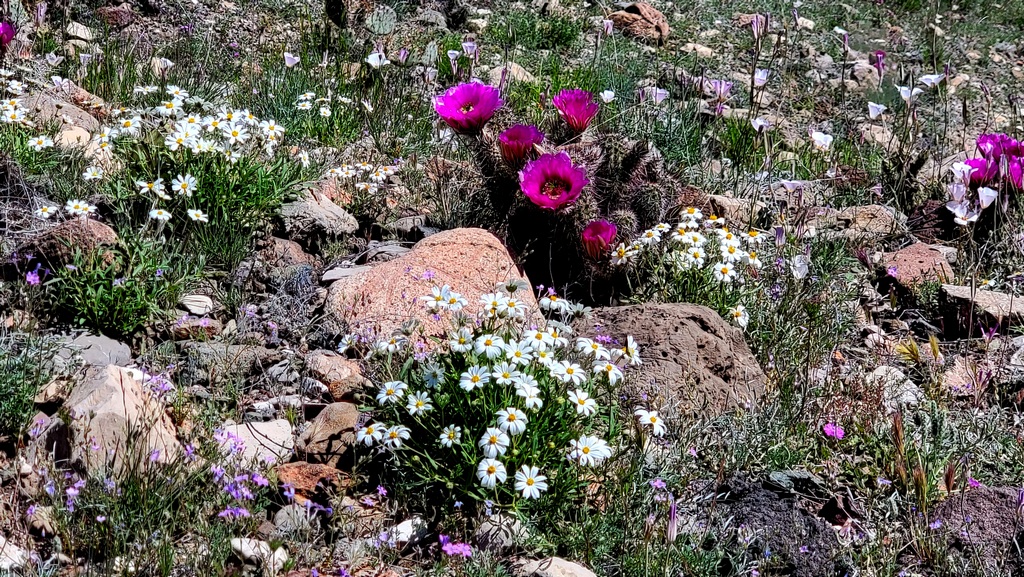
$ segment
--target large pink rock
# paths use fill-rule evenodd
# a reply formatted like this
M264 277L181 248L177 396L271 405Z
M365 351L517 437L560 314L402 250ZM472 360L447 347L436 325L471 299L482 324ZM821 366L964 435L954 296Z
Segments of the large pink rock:
M407 254L336 281L330 286L325 308L327 313L348 324L351 330L372 329L377 335L389 336L411 319L418 321L424 335L443 335L451 329L450 319L443 315L435 319L419 298L429 294L434 286L449 285L453 291L461 293L469 302L463 312L471 316L481 312L480 296L494 291L497 285L517 280L530 284L498 237L482 229L464 228L437 233L421 241ZM517 292L526 303L527 309L539 315L537 302L530 289Z
M144 390L142 384L126 369L113 365L91 367L82 382L75 386L65 403L71 417L71 459L74 464L90 470L122 470L126 467L145 466L147 462L170 463L183 451L176 437L176 430L162 403Z
M954 272L944 254L936 247L923 243L916 243L891 253L885 253L883 257L883 265L896 279L902 285L910 287L929 281L948 282L954 278Z

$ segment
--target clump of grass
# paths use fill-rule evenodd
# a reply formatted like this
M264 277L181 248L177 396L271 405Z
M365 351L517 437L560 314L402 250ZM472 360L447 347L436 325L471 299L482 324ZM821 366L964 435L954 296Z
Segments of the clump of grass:
M177 304L178 299L196 278L197 273L203 269L202 260L175 258L158 243L128 236L117 248L107 251L88 253L77 251L70 266L52 271L53 277L46 281L48 292L42 297L51 304L51 311L58 316L72 320L75 324L90 327L116 337L130 337L141 327Z
M60 345L58 339L39 334L10 331L0 328L0 437L17 437L31 418L34 408L34 400L38 392L52 379L57 368L52 361Z
M499 16L487 29L487 41L505 47L517 46L528 50L551 49L566 49L574 47L582 35L583 27L580 21L569 16L558 14L541 15L534 12L512 11Z

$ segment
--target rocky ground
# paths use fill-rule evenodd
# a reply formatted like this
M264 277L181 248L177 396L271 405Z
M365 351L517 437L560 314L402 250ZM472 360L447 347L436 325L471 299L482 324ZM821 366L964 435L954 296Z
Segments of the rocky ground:
M368 1L163 0L114 3L5 0L0 6L0 88L4 93L0 150L0 574L292 575L1024 575L1024 385L1021 206L1024 4L1007 2L691 3ZM445 90L487 85L503 102L488 114L482 100L456 106L472 129L444 114ZM527 185L533 164L565 154L574 163L538 194ZM502 130L521 122L545 133L516 152ZM475 391L467 376L480 367L494 383ZM572 89L588 90L577 108L563 100Z

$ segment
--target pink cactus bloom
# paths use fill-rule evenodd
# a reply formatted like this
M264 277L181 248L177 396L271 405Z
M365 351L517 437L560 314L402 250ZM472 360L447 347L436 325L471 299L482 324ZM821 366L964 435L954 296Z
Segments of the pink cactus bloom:
M582 233L582 240L585 251L590 258L596 260L600 258L609 251L613 243L617 233L617 226L613 223L606 220L597 220L589 223Z
M553 106L557 109L564 120L577 132L583 132L597 114L600 106L594 101L593 94L587 91L578 89L564 89L552 99Z
M484 126L503 105L497 88L479 83L465 83L448 89L445 93L436 97L434 103L435 110L448 125L456 132L462 134L478 134Z
M823 426L823 431L826 436L834 438L838 440L842 440L845 436L845 432L842 427L836 424L832 423L828 423Z
M543 142L545 136L533 125L515 125L506 130L499 135L499 149L504 160L513 166L519 166L525 161L536 144Z
M555 210L574 203L579 197L583 188L589 184L585 169L573 165L568 153L562 152L557 154L545 154L528 163L519 173L521 189L530 201L542 208Z

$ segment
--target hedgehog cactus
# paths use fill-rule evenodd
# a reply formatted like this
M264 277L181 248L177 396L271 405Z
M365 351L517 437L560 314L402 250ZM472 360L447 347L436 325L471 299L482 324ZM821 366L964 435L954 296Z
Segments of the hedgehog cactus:
M598 134L593 124L576 134L577 126L568 126L563 113L561 121L541 132L534 127L517 126L502 133L490 127L478 134L466 135L464 139L485 182L488 203L478 211L480 224L503 235L509 247L520 256L527 273L534 283L575 291L575 298L591 297L595 301L607 296L610 283L607 251L596 250L593 230L585 237L584 233L594 222L604 222L602 239L607 238L607 230L614 230L610 244L632 238L663 220L679 185L668 173L658 150L650 142L630 140L620 135ZM529 142L529 147L508 148L511 135ZM539 166L543 166L552 180L539 179ZM522 153L533 149L533 161L527 162ZM586 110L589 121L594 115Z

